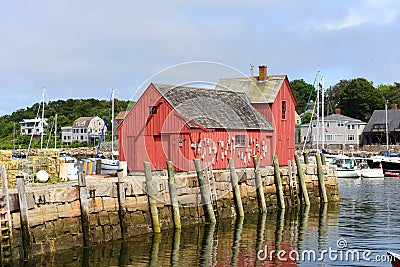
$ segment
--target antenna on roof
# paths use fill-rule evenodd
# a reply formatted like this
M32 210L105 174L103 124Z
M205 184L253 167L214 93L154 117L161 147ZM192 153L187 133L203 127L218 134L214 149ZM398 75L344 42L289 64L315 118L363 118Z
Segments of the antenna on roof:
M252 77L254 76L254 65L252 64L250 64L250 74L251 72L250 77Z

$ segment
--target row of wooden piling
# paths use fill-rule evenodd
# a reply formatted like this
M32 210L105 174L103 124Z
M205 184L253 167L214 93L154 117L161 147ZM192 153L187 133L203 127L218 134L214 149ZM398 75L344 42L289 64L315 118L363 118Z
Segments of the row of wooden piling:
M25 259L31 254L32 248L32 238L29 231L28 212L25 190L25 184L22 176L17 179L18 196L20 211L20 215L23 244L23 255ZM86 186L85 174L81 171L78 176L78 186L80 203L83 243L84 246L91 246L90 234L89 213L89 195ZM213 199L211 198L209 185L204 176L204 172L199 159L194 159L194 163L197 175L206 221L212 223L217 221L213 206ZM160 223L158 218L157 201L155 197L156 193L153 187L152 176L149 162L144 162L144 167L146 180L148 200L151 214L153 232L158 233L161 231ZM175 229L181 229L181 221L173 165L171 161L167 161L168 182L173 221ZM119 171L117 186L119 209L119 218L122 238L126 238L128 221L125 192L126 188L121 171ZM233 193L236 213L238 217L244 217L244 211L236 171L232 160L230 157L228 161L230 172L230 177ZM260 213L266 213L267 209L265 198L263 183L260 173L258 161L258 157L254 156L253 158L257 196L257 200ZM274 155L273 159L274 167L274 178L276 186L278 207L281 209L285 209L284 191L278 162L278 158ZM326 203L328 202L323 173L322 166L325 161L324 156L316 155L318 180L321 202ZM310 206L310 202L302 168L299 156L295 155L295 159L297 167L297 174L302 197L304 206Z
M216 223L216 217L212 203L212 199L210 194L210 190L204 176L204 172L199 159L194 159L194 163L199 184L201 197L207 222ZM144 162L147 190L154 233L160 233L160 225L153 186L150 166L150 162ZM175 229L180 229L181 226L178 201L178 197L176 192L175 179L172 161L167 161L168 182L174 225ZM228 163L230 171L230 179L233 192L236 214L240 217L244 217L244 211L236 172L232 158L228 158ZM260 213L265 213L267 211L262 178L259 172L258 157L253 155L257 200ZM284 192L277 155L273 157L274 169L274 180L277 190L278 207L282 209L286 207L284 196ZM325 162L325 157L316 154L318 182L319 187L321 202L326 204L328 201L322 167ZM310 206L310 202L303 171L299 156L295 154L295 159L297 167L297 173L299 180L299 184L301 191L301 195L304 201L304 206ZM306 161L308 165L308 155Z

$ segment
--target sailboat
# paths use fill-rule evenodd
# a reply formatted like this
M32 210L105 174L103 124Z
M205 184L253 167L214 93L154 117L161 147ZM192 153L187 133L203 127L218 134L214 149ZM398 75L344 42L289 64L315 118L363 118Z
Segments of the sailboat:
M112 127L111 132L112 136L111 141L111 149L112 151L111 155L111 159L101 159L101 168L104 170L115 170L119 169L119 161L113 157L117 154L116 153L114 150L114 89L112 89L111 99L112 109L111 107L112 112L111 117L111 125ZM99 146L100 148L100 143Z

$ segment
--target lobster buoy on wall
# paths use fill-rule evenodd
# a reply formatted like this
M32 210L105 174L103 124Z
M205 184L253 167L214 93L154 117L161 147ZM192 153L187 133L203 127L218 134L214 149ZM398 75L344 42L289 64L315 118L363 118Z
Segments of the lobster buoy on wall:
M49 179L49 175L45 170L41 170L36 173L36 178L37 178L39 182L44 183L48 181Z

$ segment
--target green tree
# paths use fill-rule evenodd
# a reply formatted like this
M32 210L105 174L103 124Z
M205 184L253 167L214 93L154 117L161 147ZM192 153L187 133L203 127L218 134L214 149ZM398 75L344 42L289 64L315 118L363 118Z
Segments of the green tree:
M352 117L364 121L368 121L370 117L375 109L380 109L384 104L384 98L381 91L374 87L372 82L367 80L364 78L358 78L348 81L341 81L336 87L336 96L338 100L338 105L342 110L343 115L351 116Z
M384 99L388 101L389 105L392 104L398 104L396 105L400 106L400 83L395 83L392 85L384 85L382 84L377 87L377 88L381 93L383 95ZM383 107L380 107L380 109L383 109Z
M91 98L93 99L84 99L76 100L72 99L51 101L45 104L45 116L48 120L49 126L46 132L44 143L45 147L47 145L47 141L49 138L49 147L54 147L54 118L56 113L58 115L57 128L58 137L61 137L61 127L66 126L71 126L77 118L85 116L98 116L102 118L107 118L108 125L110 125L111 117L111 112L107 112L111 109L110 100L100 100ZM27 148L30 142L30 136L19 136L20 126L19 122L25 119L31 119L41 115L39 112L39 108L41 108L41 104L37 103L24 109L20 109L14 112L10 115L5 115L0 117L0 149L9 149L13 147L13 132L14 124L15 122L17 135L15 139L16 147ZM130 102L116 99L115 102L116 103L115 116L120 111L126 110ZM32 148L36 148L40 146L40 137L34 137L32 141ZM85 144L80 144L78 145L82 146Z

